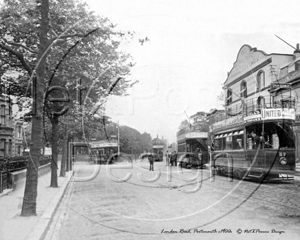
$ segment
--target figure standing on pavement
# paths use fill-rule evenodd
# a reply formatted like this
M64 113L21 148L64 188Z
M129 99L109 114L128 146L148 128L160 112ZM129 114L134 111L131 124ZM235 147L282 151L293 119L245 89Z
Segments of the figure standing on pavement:
M154 159L152 154L150 154L149 153L148 158L150 164L150 168L149 171L154 171Z
M114 152L111 148L109 158L110 159L110 163L114 163L113 162L115 159Z
M172 158L172 163L175 165L173 166L177 166L177 155L176 151L173 151L171 158Z
M169 153L167 149L166 156L166 166L170 165L169 164Z
M173 154L174 153L170 152L170 162L172 167L173 165L174 163L175 165L174 161Z

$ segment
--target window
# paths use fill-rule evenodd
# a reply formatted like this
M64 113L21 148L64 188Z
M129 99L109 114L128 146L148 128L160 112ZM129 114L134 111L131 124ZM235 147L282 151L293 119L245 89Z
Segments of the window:
M4 157L5 155L5 141L7 140L3 139L0 139L0 157Z
M5 105L1 105L0 111L0 115L5 115Z
M244 131L242 130L237 130L239 131L230 132L223 134L217 135L215 136L214 145L215 150L234 150L243 149L244 147L244 142L243 137Z
M4 125L5 127L6 123L5 110L5 105L1 105L0 112L0 125Z
M294 148L295 146L294 141L294 137L292 128L292 124L286 123L277 123L273 122L269 123L265 123L263 128L263 124L256 124L246 127L247 135L247 149L256 149L260 146L260 149L265 148L277 149L280 148ZM261 131L264 129L264 132Z
M260 109L265 107L265 100L263 96L259 96L261 97L258 97L257 102L257 108Z
M21 154L21 146L18 146L18 150L17 150L19 157Z
M178 152L185 152L185 144L184 143L182 144L178 144Z
M233 90L229 89L227 91L227 102L226 100L227 104L228 106L232 101L232 91Z
M265 75L264 71L260 71L257 75L257 92L258 92L263 88L265 87Z
M242 81L240 87L240 96L246 98L247 96L247 85L246 81Z
M8 145L8 147L7 152L8 156L12 156L12 140L9 140Z
M237 150L239 149L243 149L244 147L244 140L243 135L244 137L243 132L243 130L239 130L241 131L237 131L233 133L232 141L233 143L232 145L233 149Z
M186 150L187 152L191 152L190 144L188 143L186 143Z
M215 150L224 150L226 145L226 140L223 135L220 135L220 136L216 138L214 142L214 146Z
M17 129L17 138L21 138L21 126L18 126Z

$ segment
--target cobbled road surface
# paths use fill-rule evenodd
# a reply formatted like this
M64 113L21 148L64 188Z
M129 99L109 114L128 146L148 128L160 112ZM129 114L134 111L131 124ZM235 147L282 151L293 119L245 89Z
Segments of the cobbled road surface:
M300 181L274 183L258 183L247 181L241 181L221 176L210 177L210 171L206 169L182 169L175 167L166 167L164 162L155 163L153 171L148 171L149 163L145 161L136 161L132 163L122 162L111 165L96 165L85 163L76 163L74 176L54 216L44 240L53 240L132 239L253 239L282 239L289 240L300 239Z

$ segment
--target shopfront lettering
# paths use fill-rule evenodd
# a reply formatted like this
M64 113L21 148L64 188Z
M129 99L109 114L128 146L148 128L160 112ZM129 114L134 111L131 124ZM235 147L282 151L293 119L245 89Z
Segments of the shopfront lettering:
M264 113L263 118L267 119L268 118L280 118L282 115L282 111L280 109L276 109L272 110L271 108L271 110L265 109Z
M271 119L288 119L295 120L295 110L293 109L264 109L262 113L262 119L266 120Z
M266 120L286 119L295 120L296 118L295 110L293 109L263 109L250 112L245 116L241 115L240 115L233 117L227 119L213 124L211 128L213 130L217 129L245 123L261 121ZM300 121L300 114L298 115L297 116L297 120Z

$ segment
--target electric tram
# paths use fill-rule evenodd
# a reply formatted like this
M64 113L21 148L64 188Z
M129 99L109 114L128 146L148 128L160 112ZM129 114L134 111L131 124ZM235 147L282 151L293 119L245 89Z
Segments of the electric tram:
M115 140L111 140L110 142L105 140L100 140L102 141L92 141L89 143L91 151L90 153L91 157L91 160L95 163L99 164L112 163L113 160L112 155L116 155L118 152L118 142Z
M154 153L153 157L154 155L154 160L157 161L163 161L163 154L165 150L166 146L166 143L161 139L159 139L158 137L152 140L152 152Z
M229 175L241 179L248 178L262 180L289 180L293 179L295 168L295 143L294 138L293 125L295 118L295 100L290 96L283 98L275 98L271 96L261 102L256 99L248 99L222 112L217 111L209 116L211 131L210 137L212 141L212 159L211 163L217 173L221 175Z

